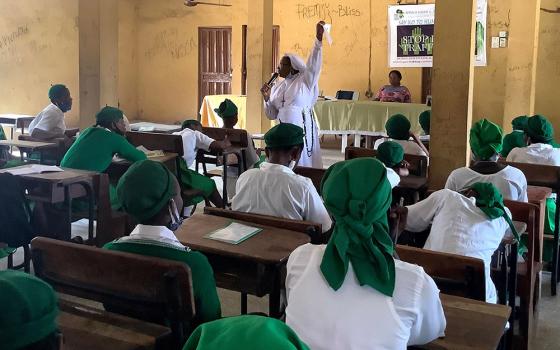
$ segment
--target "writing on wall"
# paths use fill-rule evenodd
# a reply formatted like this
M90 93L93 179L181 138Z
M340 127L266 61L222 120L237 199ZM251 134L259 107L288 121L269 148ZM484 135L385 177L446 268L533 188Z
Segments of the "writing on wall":
M155 36L150 46L145 50L144 54L146 58L151 59L159 55L168 55L174 59L180 59L189 55L197 48L197 44L194 38L182 38L179 33L177 28L171 28L158 32Z
M5 49L14 44L22 37L29 33L28 24L24 24L26 25L18 26L17 30L15 30L9 33L1 35L0 38L0 50Z
M356 8L343 4L332 5L328 3L322 2L324 3L317 3L309 5L307 4L296 4L297 9L296 11L299 19L317 19L324 20L332 24L334 18L357 17L362 16L362 12L360 9Z

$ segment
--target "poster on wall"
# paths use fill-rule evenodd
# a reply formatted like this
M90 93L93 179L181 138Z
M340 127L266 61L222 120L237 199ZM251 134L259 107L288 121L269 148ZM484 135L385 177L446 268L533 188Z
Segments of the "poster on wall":
M388 47L389 63L389 67L432 67L433 59L434 33L435 4L425 4L423 5L411 5L389 6L388 11L389 26L388 35L389 49ZM478 0L477 6L476 25L475 54L475 66L483 66L487 65L486 56L487 0Z

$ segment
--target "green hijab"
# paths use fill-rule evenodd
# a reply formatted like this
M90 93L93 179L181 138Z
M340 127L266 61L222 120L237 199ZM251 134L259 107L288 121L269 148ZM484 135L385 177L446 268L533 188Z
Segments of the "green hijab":
M511 230L519 245L518 251L522 252L525 248L522 244L520 237L514 226L510 217L508 216L503 203L503 197L497 188L492 183L479 183L472 184L471 189L478 193L476 200L476 205L481 211L485 213L488 218L492 220L502 217L506 220Z
M518 117L517 117L512 120L512 124L513 130L526 131L527 129L529 116L520 116Z
M411 126L410 122L403 114L397 114L390 117L387 121L385 125L386 130L389 137L393 139L400 140L408 140L410 136L410 130Z
M106 106L99 111L96 116L96 121L98 124L101 123L109 123L116 122L122 119L123 119L123 112L119 109L114 107L108 106Z
M225 119L234 117L238 115L238 109L236 105L229 99L226 98L219 106L219 108L213 110L223 119Z
M479 160L486 161L496 154L501 152L502 148L502 131L499 126L485 119L482 119L473 125L470 131L470 144L472 151Z
M237 350L256 349L279 350L309 350L308 346L300 340L296 333L288 326L284 323L278 320L273 318L254 315L244 315L240 316L230 317L202 324L195 329L184 346L182 350Z
M296 125L289 123L280 123L269 130L264 136L265 143L267 148L275 149L280 148L286 148L294 146L301 145L304 143L304 130L300 127Z
M535 115L529 118L527 126L527 133L531 139L531 142L536 143L542 143L549 144L553 143L554 134L554 130L552 125L547 119L547 118L541 115Z
M187 128L188 128L193 125L202 127L202 125L198 120L190 119L191 120L186 120L182 122L181 127L182 131L183 130Z
M51 86L48 92L49 99L52 101L63 97L68 89L65 85L61 84L56 84Z
M431 114L431 110L427 110L419 114L419 121L420 125L424 131L425 134L428 135L430 134L430 124Z
M377 159L381 161L387 168L392 168L402 162L404 158L404 151L403 147L399 144L393 141L385 141L378 146L377 153Z
M515 148L521 148L527 146L525 138L525 133L518 130L514 130L513 132L505 136L503 140L502 150L501 153L502 157L507 158L510 152Z
M321 271L327 282L334 290L338 290L344 281L350 261L360 285L368 285L385 295L392 296L395 284L395 264L393 258L393 244L388 233L387 211L391 203L391 187L386 177L386 169L381 162L373 158L359 158L337 163L330 167L325 174L321 186L323 196L326 207L335 220L334 230L326 249L320 267Z

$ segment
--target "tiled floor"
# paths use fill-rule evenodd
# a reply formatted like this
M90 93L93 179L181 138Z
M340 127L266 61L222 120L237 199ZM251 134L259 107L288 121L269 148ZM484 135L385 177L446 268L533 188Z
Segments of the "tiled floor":
M537 350L560 349L560 296L552 297L550 294L550 274L543 273L542 295L536 318L534 334L532 341L532 349ZM222 306L222 312L224 316L238 315L240 311L240 294L226 290L219 289L219 295ZM335 141L332 139L327 141L327 148L323 148L323 159L325 168L344 158ZM248 301L248 312L262 312L267 313L268 309L268 297L260 298L249 296ZM83 235L87 236L87 221L79 223L73 227L73 234ZM16 255L16 263L22 260L22 255L21 248ZM6 258L0 261L0 270L6 268ZM218 188L221 188L221 180L216 178Z

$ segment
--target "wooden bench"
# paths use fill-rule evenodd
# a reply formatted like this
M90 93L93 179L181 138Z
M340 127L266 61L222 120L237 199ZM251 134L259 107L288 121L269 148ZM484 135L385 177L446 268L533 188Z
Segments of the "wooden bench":
M192 330L190 323L195 313L191 274L189 267L184 263L157 258L101 249L93 247L65 242L42 237L32 239L31 249L36 275L50 284L58 292L100 302L129 316L150 322L165 323L171 328L174 348L181 348Z
M554 166L525 163L503 162L503 163L519 169L523 172L527 180L528 185L546 187L550 188L554 192L558 194L560 193L560 167ZM557 284L560 276L559 261L559 243L560 221L560 210L556 210L554 221L555 223L555 231L553 235L544 235L544 240L553 241L553 254L551 266L551 294L556 296L557 290ZM560 196L557 195L556 202L557 208L560 208Z
M161 150L167 153L173 153L177 154L175 161L175 168L178 178L180 178L180 157L183 157L184 151L182 139L182 135L176 135L160 133L139 132L131 131L126 134L127 140L136 147L141 146L153 151L156 150Z
M439 252L408 246L396 245L396 252L400 260L423 267L424 271L433 278L440 290L444 293L482 301L486 301L485 273L485 269L483 260L459 255Z
M404 159L410 164L409 171L411 175L427 178L428 176L428 157L419 155L405 154ZM355 147L347 147L345 151L345 160L347 160L364 157L370 157L375 158L377 155L377 151L371 149Z

